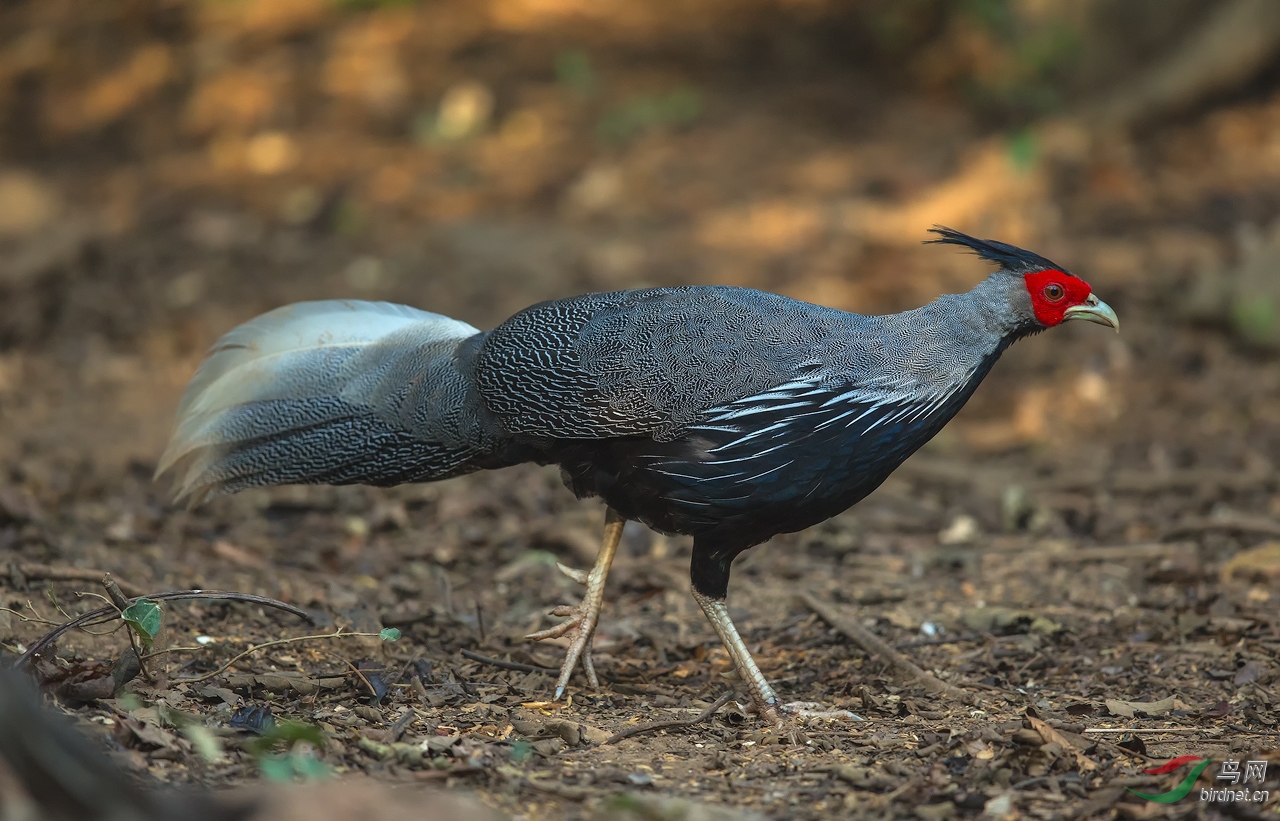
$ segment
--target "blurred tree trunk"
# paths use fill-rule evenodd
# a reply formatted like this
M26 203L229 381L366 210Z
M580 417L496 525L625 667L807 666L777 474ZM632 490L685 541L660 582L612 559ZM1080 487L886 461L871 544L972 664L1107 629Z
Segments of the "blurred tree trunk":
M1130 18L1115 30L1124 36L1099 38L1108 50L1122 49L1130 42L1137 51L1143 50L1142 23L1150 20L1154 31L1176 18L1206 11L1183 36L1168 41L1130 75L1130 79L1089 110L1090 117L1105 127L1123 127L1140 124L1157 117L1183 111L1205 102L1213 95L1232 91L1250 82L1274 62L1280 50L1280 3L1275 0L1234 0L1209 3L1172 0L1139 3L1132 0L1098 0L1093 24L1104 25L1122 12ZM1105 74L1107 59L1102 59L1084 71ZM1147 13L1131 16L1141 7Z

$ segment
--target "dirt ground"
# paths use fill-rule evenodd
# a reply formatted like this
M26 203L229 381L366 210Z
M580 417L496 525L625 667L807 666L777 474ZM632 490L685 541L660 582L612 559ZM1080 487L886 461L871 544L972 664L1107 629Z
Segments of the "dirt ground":
M202 601L165 604L157 657L112 698L76 699L74 684L101 678L129 648L126 632L66 635L38 667L49 697L142 781L219 788L325 773L462 793L512 818L1023 818L1276 817L1280 795L1280 358L1261 304L1280 305L1280 92L1265 78L1149 127L1102 133L1068 116L1015 123L882 66L832 58L820 13L757 11L713 40L698 14L567 24L553 3L273 4L102 3L86 20L57 3L6 7L0 212L0 644L16 654L69 616L102 606L96 575L107 570L133 594L204 588L262 595L306 609L314 623L265 607ZM790 737L769 732L732 703L699 724L601 743L646 722L693 718L734 687L729 659L687 592L690 544L628 525L594 648L600 692L575 676L565 703L549 702L560 648L522 640L580 593L553 565L591 566L604 514L599 504L574 500L554 470L523 467L398 489L291 487L247 492L183 511L151 477L184 385L212 340L238 322L286 301L345 296L405 302L485 327L542 298L646 284L739 283L859 312L899 311L978 282L980 261L918 242L933 222L1029 246L1081 274L1122 318L1120 336L1095 326L1059 328L1015 345L958 418L868 500L825 524L754 549L736 561L728 604L779 695L857 716L799 721ZM1141 771L1184 755L1272 762L1266 806L1148 803L1126 791L1166 792L1187 772L1150 776ZM865 627L966 696L939 696L867 653L805 603L805 595ZM276 758L255 747L264 713L320 728L318 745L274 735ZM395 627L401 638L332 637ZM236 655L265 641L315 637Z

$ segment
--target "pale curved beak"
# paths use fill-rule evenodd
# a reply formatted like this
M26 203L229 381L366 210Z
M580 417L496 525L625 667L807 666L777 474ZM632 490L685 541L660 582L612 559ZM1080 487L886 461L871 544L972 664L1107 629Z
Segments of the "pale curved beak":
M1084 304L1067 308L1064 314L1064 321L1073 320L1083 320L1110 327L1119 332L1120 324L1117 315L1110 306L1098 299L1096 295L1090 294Z

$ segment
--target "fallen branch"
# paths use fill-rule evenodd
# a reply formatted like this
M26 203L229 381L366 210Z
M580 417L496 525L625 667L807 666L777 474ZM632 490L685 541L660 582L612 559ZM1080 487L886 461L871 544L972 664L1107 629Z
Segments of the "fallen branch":
M886 662L900 674L917 682L933 695L941 695L967 703L972 701L970 694L959 688L942 681L916 665L889 645L850 619L844 617L828 604L819 601L808 594L801 594L801 601L826 622L871 654Z
M56 567L50 565L35 563L17 563L10 566L10 577L54 581L68 581L99 582L107 575L105 571L78 568ZM120 590L131 597L138 597L144 594L141 588L127 582L116 580Z
M1132 727L1130 728L1087 728L1082 731L1083 734L1123 734L1146 733L1150 734L1161 733L1200 733L1210 735L1221 735L1221 730L1217 728L1191 728L1185 727L1163 728L1141 727Z
M707 721L720 709L738 695L731 691L724 694L700 714L690 719L684 719L656 722L626 729L619 732L604 741L602 745L609 745L625 739L669 729L682 728L687 728Z
M1093 562L1113 562L1164 559L1175 553L1195 551L1197 545L1193 542L1160 542L1125 545L1067 548L1049 555L1049 561L1056 565L1066 565Z
M1167 539L1181 536L1194 536L1209 532L1223 531L1270 536L1280 536L1280 523L1264 516L1234 515L1209 517L1190 517L1175 524L1161 535Z
M256 652L271 647L313 640L347 638L381 638L381 633L359 632L345 632L340 628L333 633L286 638L266 642L253 646L238 654L214 671L192 678L173 679L174 683L190 684L204 681L222 674L242 659ZM373 687L363 673L356 668L356 673L373 692Z
M460 654L466 658L494 667L525 673L540 672L545 673L549 672L554 673L555 669L489 657L467 649L461 649Z
M312 617L304 611L280 601L257 595L222 591L189 590L154 594L146 597L154 601L170 601L202 599L232 601L260 605L286 611L311 623ZM64 623L35 642L14 664L14 668L20 668L42 654L45 649L70 630L105 623L119 618L120 611L114 604L84 614Z

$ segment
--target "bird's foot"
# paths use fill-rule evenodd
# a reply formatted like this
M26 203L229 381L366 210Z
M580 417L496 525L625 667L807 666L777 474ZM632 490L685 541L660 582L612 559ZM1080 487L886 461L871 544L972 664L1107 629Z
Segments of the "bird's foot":
M591 643L597 626L603 598L604 577L607 572L607 565L602 569L599 564L590 572L578 570L557 562L557 567L563 574L588 588L582 602L575 606L561 605L550 611L550 615L565 617L569 620L526 636L528 640L536 641L569 636L570 642L556 685L554 701L561 698L574 669L580 659L590 685L594 688L599 688L599 681L592 660Z
M812 730L813 721L849 720L860 721L865 720L848 710L822 710L815 702L794 702L783 704L774 702L766 705L753 705L765 727L753 733L750 739L762 744L780 744L794 746L804 746L812 742L806 730Z
M848 710L824 710L817 702L792 702L783 704L776 702L763 702L753 698L755 711L764 722L776 730L787 729L797 721L804 722L811 720L838 720L863 721L863 718Z
M808 719L842 720L861 721L866 720L849 710L840 709L832 710L822 709L821 705L816 702L801 702L797 701L781 705L777 708L783 713L787 715Z

